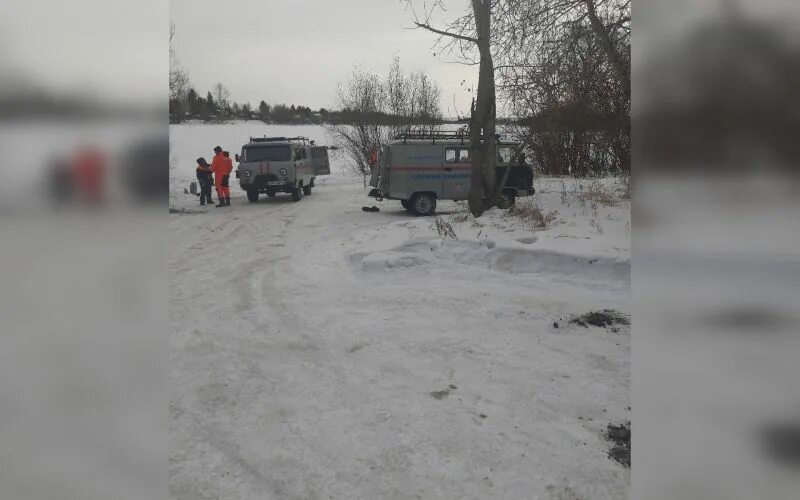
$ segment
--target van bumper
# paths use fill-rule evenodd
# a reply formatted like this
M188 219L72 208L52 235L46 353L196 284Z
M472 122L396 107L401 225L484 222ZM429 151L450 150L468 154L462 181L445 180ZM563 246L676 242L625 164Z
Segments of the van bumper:
M273 174L260 174L251 178L244 176L240 177L240 185L243 190L247 190L252 189L261 192L289 192L294 188L294 184L292 181L284 179L278 179L278 177Z

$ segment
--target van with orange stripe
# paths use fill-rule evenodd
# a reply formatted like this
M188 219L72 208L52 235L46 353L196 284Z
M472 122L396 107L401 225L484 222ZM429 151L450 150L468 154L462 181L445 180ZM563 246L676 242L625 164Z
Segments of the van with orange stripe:
M429 215L434 214L437 200L466 200L470 189L471 153L469 140L464 134L428 132L423 134L401 134L388 144L382 147L376 167L372 171L370 184L373 188L368 195L380 199L400 200L403 207L417 215ZM513 204L515 198L533 195L533 171L520 154L521 146L516 143L499 141L497 145L497 178L500 183L510 168L503 192L509 204Z

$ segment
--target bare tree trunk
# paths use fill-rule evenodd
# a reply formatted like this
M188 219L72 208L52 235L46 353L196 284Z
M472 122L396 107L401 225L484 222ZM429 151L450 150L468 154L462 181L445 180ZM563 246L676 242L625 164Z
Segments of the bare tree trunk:
M606 28L598 17L595 6L595 0L584 0L587 10L588 15L593 31L598 38L611 64L614 69L621 84L626 97L630 98L631 93L630 88L630 76L625 64L613 43Z
M470 183L470 190L468 194L468 204L470 211L476 218L483 214L483 193L482 189L483 179L481 163L483 152L481 145L481 130L480 121L478 117L477 104L473 101L471 112L470 123L471 166Z
M477 44L480 56L479 78L476 98L473 108L470 127L470 136L472 155L471 187L468 196L468 202L471 213L476 217L481 216L489 204L485 203L485 199L496 199L496 145L495 141L496 119L494 71L490 45L491 0L472 0L473 9L477 32Z

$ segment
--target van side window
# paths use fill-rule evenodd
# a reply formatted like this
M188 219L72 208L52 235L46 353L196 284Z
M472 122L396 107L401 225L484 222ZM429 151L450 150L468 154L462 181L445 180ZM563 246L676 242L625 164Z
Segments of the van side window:
M459 151L458 162L463 163L467 163L471 161L470 158L470 150L465 148L460 148Z
M512 152L510 147L502 147L497 149L498 156L497 160L501 163L509 163L511 160L511 156Z
M458 149L456 148L446 148L445 151L445 162L450 163L455 163L457 160L457 155Z

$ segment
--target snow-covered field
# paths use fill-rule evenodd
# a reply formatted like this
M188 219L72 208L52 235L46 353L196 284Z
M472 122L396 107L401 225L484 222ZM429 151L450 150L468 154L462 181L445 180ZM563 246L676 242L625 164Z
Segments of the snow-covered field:
M171 491L176 498L628 498L630 472L606 456L611 444L602 436L607 424L630 420L630 328L606 329L568 324L569 316L605 308L630 313L630 202L595 205L579 194L575 181L539 179L535 198L517 201L525 214L535 205L550 221L546 229L497 208L475 221L461 203L439 202L439 219L413 217L395 201L377 202L367 196L360 179L347 176L341 158L334 158L333 175L319 180L313 194L294 204L286 195L249 204L240 188L234 186L232 208L198 207L198 198L182 193L193 178L194 159L219 144L233 153L253 134L305 135L326 144L325 132L316 127L271 127L258 123L171 126L172 175L170 204L186 212L170 215L171 343ZM380 213L362 212L363 205L379 205ZM614 179L602 181L609 190L616 188Z

